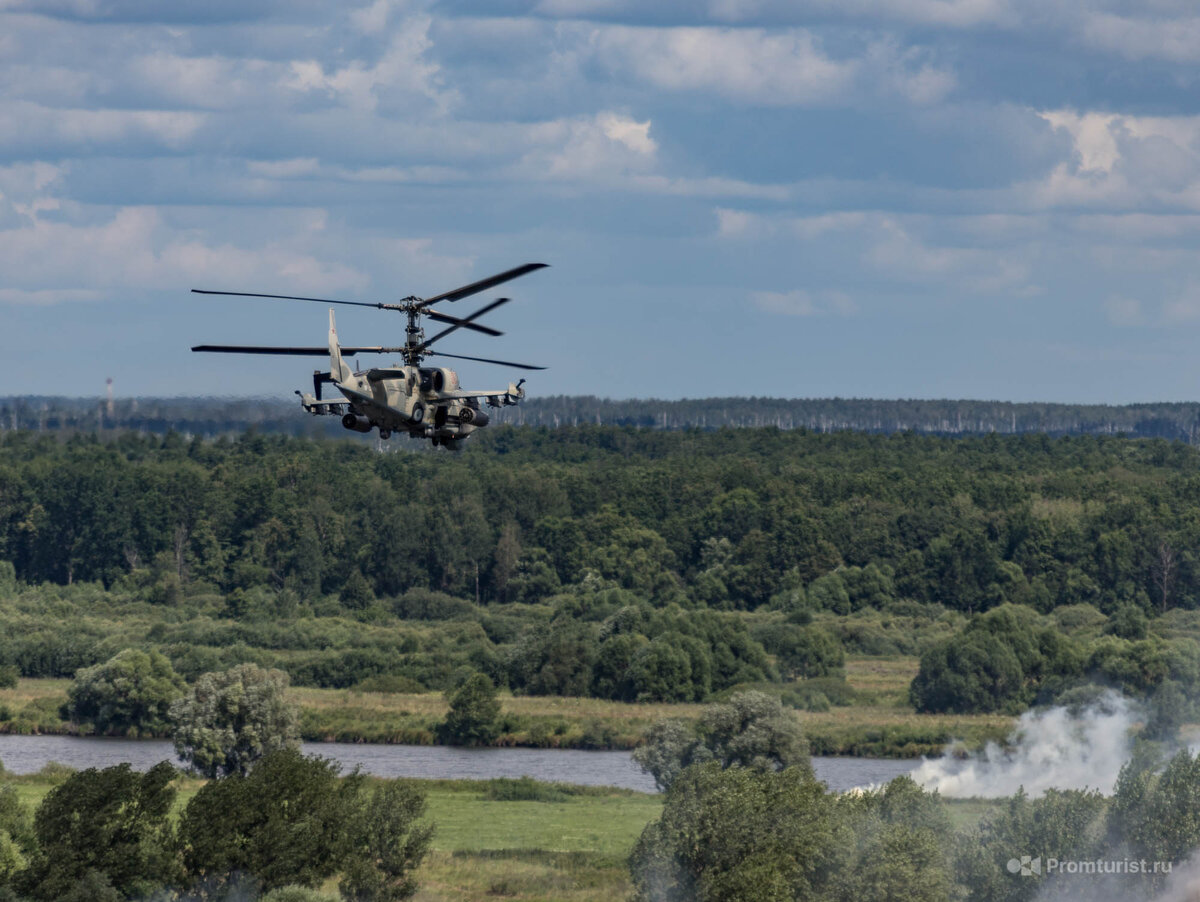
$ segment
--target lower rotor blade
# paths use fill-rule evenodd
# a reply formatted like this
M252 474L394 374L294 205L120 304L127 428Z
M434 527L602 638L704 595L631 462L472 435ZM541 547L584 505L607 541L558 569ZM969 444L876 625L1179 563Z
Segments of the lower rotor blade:
M459 321L425 341L419 346L422 351L433 343L462 327L474 327L473 321L500 306L509 302L510 298L500 298Z
M530 365L508 361L452 354L428 350L423 353L432 356L439 356L459 359L463 359L492 364L513 367L528 370L544 370L548 367Z

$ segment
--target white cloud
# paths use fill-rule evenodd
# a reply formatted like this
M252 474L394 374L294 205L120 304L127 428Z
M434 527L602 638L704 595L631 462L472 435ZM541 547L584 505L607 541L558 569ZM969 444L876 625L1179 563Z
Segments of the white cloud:
M1142 18L1098 12L1083 16L1080 28L1082 38L1085 43L1098 49L1114 52L1130 60L1159 59L1179 63L1194 63L1200 60L1200 17L1195 16Z
M824 105L869 96L899 97L916 104L934 103L947 95L957 83L952 71L937 66L920 48L903 48L890 38L859 45L859 50L839 58L826 51L812 32L802 28L640 27L602 25L560 29L560 35L574 34L578 42L573 52L583 58L594 57L616 75L628 73L660 89L706 93L763 106L801 106Z
M426 57L433 45L429 35L432 19L424 14L407 18L395 30L384 54L373 65L357 60L328 72L320 60L293 60L286 85L301 93L318 92L330 95L359 113L391 112L395 109L409 109L415 97L431 103L438 111L445 112L458 100L458 93L444 87L441 67Z
M170 110L56 109L17 100L8 102L0 101L0 147L20 147L35 143L52 143L86 147L94 152L98 147L140 142L162 149L177 150L185 146L206 121L205 114Z
M518 171L527 177L559 179L604 176L609 177L649 171L655 163L657 144L650 136L651 121L638 121L628 116L605 110L593 116L556 120L528 126L526 138L532 146L519 162Z
M200 236L176 231L166 224L157 210L145 207L129 207L118 210L111 218L91 225L39 219L0 231L0 266L6 273L9 302L42 303L89 298L110 290L173 289L203 279L245 283L258 282L297 289L328 291L363 289L368 281L364 275L343 264L325 261L282 240L251 247L211 242Z
M1046 177L1028 187L1030 196L1039 207L1086 206L1131 210L1169 206L1200 210L1200 116L1149 117L1099 112L1059 110L1038 113L1046 122L1072 136L1073 158L1056 166Z
M1008 0L710 0L709 7L714 17L733 22L753 20L768 15L811 16L818 13L873 20L888 19L954 28L970 28L984 25L1011 24L1016 20L1016 12Z
M599 27L594 30L590 44L595 53L613 70L628 71L664 89L711 92L741 100L775 106L822 102L847 94L858 70L855 61L836 61L820 51L813 36L802 29L773 32L757 29Z

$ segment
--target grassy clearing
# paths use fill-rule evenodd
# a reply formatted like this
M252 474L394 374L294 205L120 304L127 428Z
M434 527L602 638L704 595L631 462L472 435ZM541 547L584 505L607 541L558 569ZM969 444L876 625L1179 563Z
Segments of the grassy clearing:
M939 754L947 743L960 739L969 747L1006 739L1013 719L999 715L934 715L914 713L907 703L907 688L918 667L915 657L851 657L846 664L846 680L854 691L853 705L799 714L814 754L902 757ZM643 732L657 720L667 717L698 719L703 704L633 704L582 698L501 695L503 730L496 744L502 746L626 749L639 745ZM433 745L437 725L445 716L448 707L442 693L391 693L293 687L290 693L301 709L301 730L305 740ZM0 708L7 711L8 719L0 719L0 732L41 733L69 733L74 728L58 716L58 707L65 699L68 679L22 679L16 688L0 690Z
M419 873L420 889L415 898L419 902L469 902L489 898L500 898L525 902L605 902L628 897L632 887L625 860L583 852L561 853L534 849L483 853L451 853L436 851L430 854Z
M560 800L552 802L523 801L503 802L486 799L490 781L417 781L428 795L428 817L437 825L432 850L418 874L421 890L416 898L428 902L452 902L497 897L534 902L563 899L572 902L599 902L627 896L631 888L626 859L642 828L662 810L662 797L622 790L561 786ZM52 772L3 778L16 787L22 802L32 810L68 772ZM178 780L174 812L177 817L204 782L193 777ZM324 887L336 897L336 879Z

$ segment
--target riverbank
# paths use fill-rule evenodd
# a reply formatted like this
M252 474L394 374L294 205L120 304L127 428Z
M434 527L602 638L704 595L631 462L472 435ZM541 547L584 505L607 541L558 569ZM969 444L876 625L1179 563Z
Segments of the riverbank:
M907 703L907 690L917 666L915 657L856 657L846 661L846 694L824 710L797 711L814 755L908 758L940 755L949 743L960 741L968 748L977 748L989 741L1004 741L1014 720L1002 715L936 715L915 713ZM594 750L629 750L640 744L645 730L660 718L697 719L705 707L700 704L633 704L585 698L502 694L501 731L494 745L500 747ZM436 727L449 709L442 693L369 692L350 689L292 688L289 693L300 709L302 738L307 741L418 745L435 745ZM22 679L16 688L0 690L0 733L72 735L79 729L59 716L69 679ZM785 701L803 688L803 684L762 687L783 694Z
M627 858L644 827L662 812L663 796L607 787L500 780L416 780L428 801L427 817L437 826L430 852L416 876L421 887L415 899L425 902L464 902L493 897L529 902L598 902L627 897L631 889ZM23 804L33 810L50 790L72 772L53 764L39 773L26 775L0 774L0 781L15 787ZM958 829L967 829L999 802L980 800L946 800L947 810ZM178 814L205 782L197 778L178 777L174 811ZM337 896L335 879L323 887L333 901Z

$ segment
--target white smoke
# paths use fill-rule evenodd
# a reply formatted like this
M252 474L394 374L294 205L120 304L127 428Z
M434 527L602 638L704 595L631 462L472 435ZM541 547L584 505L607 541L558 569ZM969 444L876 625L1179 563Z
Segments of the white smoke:
M1093 789L1111 795L1120 770L1131 754L1130 729L1139 718L1134 705L1127 698L1109 691L1093 703L1081 709L1057 707L1023 713L1005 748L991 742L979 753L965 760L949 757L925 760L911 775L917 783L944 796L956 798L971 797L994 798L1010 796L1022 787L1030 797L1039 797L1049 789Z
M1155 897L1155 902L1198 902L1200 898L1200 857L1194 855L1190 859L1174 867L1165 887L1159 895Z

